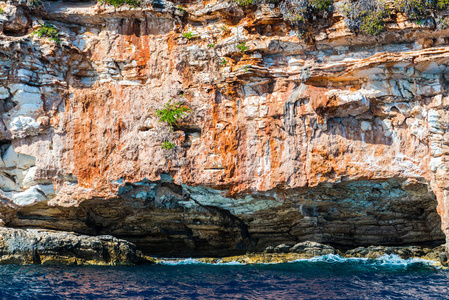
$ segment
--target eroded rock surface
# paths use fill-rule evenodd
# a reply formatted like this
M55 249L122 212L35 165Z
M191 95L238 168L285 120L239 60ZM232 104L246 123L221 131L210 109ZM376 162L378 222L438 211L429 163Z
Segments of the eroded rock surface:
M390 20L384 33L375 37L356 34L348 29L342 19L343 1L335 1L333 14L306 40L300 40L291 24L282 19L277 8L265 4L246 9L233 6L225 1L201 1L183 4L185 12L169 1L146 2L142 8L114 7L87 2L50 1L40 8L29 9L22 0L5 3L0 40L0 147L2 160L0 164L1 222L8 227L63 230L92 235L108 234L131 241L147 254L170 255L233 255L281 244L292 245L309 240L349 249L360 246L439 245L449 236L447 162L448 148L449 100L446 70L449 63L448 30L420 24L399 14ZM171 98L192 110L173 130L158 120L156 114ZM61 44L30 33L45 21L52 22L60 32ZM177 145L169 151L160 146L167 140ZM248 47L243 52L236 47L243 43Z
M33 229L24 230L0 227L0 264L10 263L19 264L58 264L81 265L128 265L145 262L144 258L136 251L136 247L132 243L109 236L100 236L94 237L78 235L74 233Z

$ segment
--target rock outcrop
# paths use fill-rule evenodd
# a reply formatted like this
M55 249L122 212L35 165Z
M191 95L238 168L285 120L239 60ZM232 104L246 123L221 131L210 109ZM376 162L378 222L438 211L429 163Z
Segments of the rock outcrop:
M144 258L136 249L135 245L123 240L120 240L111 236L100 236L94 237L78 235L73 233L64 232L46 231L35 229L29 229L25 230L8 228L0 228L0 264L42 264L46 265L53 264L84 265L132 265L138 263L148 262Z
M448 209L449 102L447 70L449 63L449 31L434 24L445 12L422 21L412 20L398 12L388 20L383 34L372 36L354 33L344 24L343 1L334 1L333 12L303 39L274 5L264 4L243 8L224 1L186 1L181 4L164 1L147 1L139 8L124 6L117 8L92 2L49 1L33 9L22 0L12 0L2 4L0 46L0 193L0 225L10 228L59 230L94 236L109 235L129 241L147 255L192 256L215 256L236 255L282 244L293 245L307 241L323 243L342 249L372 246L439 246L449 237L449 214ZM171 100L189 107L191 112L172 128L159 120L155 112ZM59 42L32 33L47 21L59 31ZM175 145L171 150L160 146L167 141Z

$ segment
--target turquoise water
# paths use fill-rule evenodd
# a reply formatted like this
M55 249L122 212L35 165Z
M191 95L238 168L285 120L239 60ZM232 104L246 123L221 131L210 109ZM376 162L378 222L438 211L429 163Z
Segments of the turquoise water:
M383 257L377 260L357 259L344 259L338 256L331 255L307 260L302 260L291 263L263 265L241 265L237 264L219 265L200 264L192 260L188 260L157 265L133 267L54 267L32 266L0 266L0 295L2 299L449 299L449 271L440 269L420 260L403 260L394 256Z

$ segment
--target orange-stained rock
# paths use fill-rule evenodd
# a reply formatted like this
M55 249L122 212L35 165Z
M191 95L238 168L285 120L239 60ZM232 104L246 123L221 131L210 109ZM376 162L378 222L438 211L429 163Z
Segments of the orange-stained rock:
M274 245L312 240L341 247L441 243L449 233L447 165L449 120L446 69L449 64L448 31L419 26L401 18L385 32L375 38L351 33L340 18L341 1L336 1L334 16L325 32L317 33L312 44L297 37L275 9L262 5L251 11L220 1L185 3L186 16L170 1L159 7L149 5L142 9L118 8L72 2L50 3L43 12L32 17L51 20L60 30L63 42L59 45L38 36L1 36L0 95L2 105L2 158L8 151L35 158L33 165L23 165L18 158L9 166L0 165L3 194L19 207L12 209L9 205L2 219L7 226L49 228L89 234L109 234L132 241L148 253L194 255L230 255ZM192 112L172 129L157 119L156 112L172 99L189 107ZM161 147L166 140L177 144L171 151ZM242 53L236 46L242 43L249 48ZM188 32L195 34L192 39L182 38Z

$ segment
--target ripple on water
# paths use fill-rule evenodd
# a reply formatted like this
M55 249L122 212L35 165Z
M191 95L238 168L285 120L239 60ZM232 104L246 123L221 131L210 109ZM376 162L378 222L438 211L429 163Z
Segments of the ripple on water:
M436 268L426 261L415 259L404 260L396 256L385 256L375 260L363 259L343 258L336 255L330 255L311 259L281 264L249 265L210 265L190 259L179 262L169 262L165 265L157 265L133 267L54 267L32 266L0 266L0 295L2 299L183 299L449 299L449 271Z

